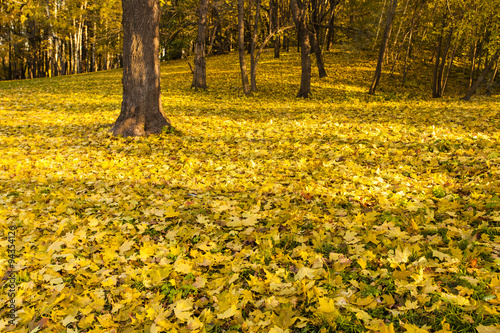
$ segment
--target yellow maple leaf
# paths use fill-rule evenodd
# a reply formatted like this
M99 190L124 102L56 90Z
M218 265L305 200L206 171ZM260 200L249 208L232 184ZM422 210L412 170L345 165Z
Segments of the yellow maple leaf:
M481 325L477 326L476 329L478 332L479 333L500 333L500 325L496 324L494 325L487 326Z
M183 322L187 321L191 317L192 313L192 305L193 307L192 301L183 299L179 299L175 304L174 309L174 313L177 318Z
M76 321L75 317L71 315L66 316L64 319L63 319L61 323L64 325L62 326L67 326L67 325Z
M238 309L237 309L236 305L231 305L231 307L227 309L227 310L222 313L218 314L217 317L219 319L226 319L231 317L238 313Z
M301 267L295 276L295 280L301 280L305 278L312 279L314 279L316 275L318 270L317 269L313 269L306 267Z
M181 258L178 258L174 264L173 267L175 272L181 273L184 274L188 274L192 272L192 263L189 261L185 260Z
M318 312L325 313L331 313L338 314L338 310L336 306L335 305L334 299L325 297L320 297L318 300L319 307L317 309Z
M415 325L409 324L410 323L405 323L403 326L406 330L407 333L429 333L429 331L423 327L421 328Z

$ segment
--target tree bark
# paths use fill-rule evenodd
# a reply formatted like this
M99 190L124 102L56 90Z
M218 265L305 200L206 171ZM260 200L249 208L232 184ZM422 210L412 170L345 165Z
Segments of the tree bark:
M451 28L446 39L446 43L443 49L443 36L446 25L447 20L445 15L442 20L443 22L441 32L437 42L436 57L433 74L432 85L432 97L437 98L442 97L443 91L443 76L446 62L451 42L453 32L453 28Z
M255 52L257 39L258 30L260 18L260 14L261 0L256 0L256 12L254 22L254 30L252 35L251 46L251 84L250 91L254 92L257 91L256 80L257 63L256 58Z
M386 20L385 27L380 47L377 65L375 72L373 81L368 93L370 94L374 94L377 86L380 79L382 70L382 66L390 35L392 27L393 18L394 18L397 6L397 0L392 0L389 6Z
M13 54L12 49L12 34L10 30L9 31L9 52L8 59L9 57L9 62L8 67L9 65L8 74L8 78L9 80L13 80L12 69L12 65L13 63L12 58Z
M121 112L111 131L114 135L131 136L142 136L161 132L164 127L171 127L170 123L163 113L161 101L159 49L159 19L160 13L159 0L122 0L123 15L122 22L124 34L123 45L123 98Z
M279 28L279 4L277 0L270 0L270 33L276 32ZM274 58L279 58L280 54L280 36L278 35L274 37L273 46L274 44Z
M378 37L380 32L380 29L382 22L383 17L384 9L386 5L387 0L384 0L384 2L380 15L379 22L378 22L376 35L374 41L374 43L372 47L372 50L374 50L377 44Z
M297 28L299 43L301 51L301 82L299 91L296 97L308 98L311 91L311 62L310 55L311 51L310 42L310 31L307 26L307 17L306 15L307 7L302 0L290 0L290 6L294 22Z
M250 88L248 78L247 70L245 60L244 34L244 0L238 0L238 46L240 69L241 73L242 85L243 91L246 96L250 93Z
M320 35L319 30L321 21L319 13L319 6L317 0L311 0L312 12L312 23L313 29L310 35L310 43L313 50L315 54L317 66L320 78L327 77L327 74L325 69L323 60L321 47L319 43Z
M491 95L491 89L495 80L496 76L497 75L500 63L500 61L497 60L496 65L490 80L489 81L487 85L486 90L487 95Z
M320 78L327 77L327 74L325 69L320 46L318 43L317 33L315 32L311 32L310 38L311 46L315 54L317 67L318 69L319 76Z
M328 23L328 30L325 36L324 46L326 46L326 51L330 50L331 45L334 41L335 33L335 15L336 7L339 3L341 1L337 0L330 0L330 10L331 14Z
M191 88L199 89L197 88L205 89L207 88L206 79L206 69L205 48L206 32L207 20L208 4L208 0L200 0L199 11L198 34L195 46L195 54L194 67L193 80Z
M479 86L480 86L495 63L500 57L500 49L496 51L496 52L493 56L490 61L480 74L476 81L470 88L466 94L462 99L466 101L469 101L471 97L472 97Z

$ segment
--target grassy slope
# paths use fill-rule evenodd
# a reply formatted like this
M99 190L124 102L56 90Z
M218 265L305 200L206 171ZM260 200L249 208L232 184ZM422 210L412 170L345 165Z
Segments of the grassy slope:
M28 332L28 322L48 319L42 331L63 331L64 326L83 332L179 330L236 331L314 332L322 327L347 332L389 329L415 331L417 326L430 331L473 331L475 327L499 325L500 273L499 123L500 98L478 98L469 104L456 100L461 86L450 84L451 98L429 100L428 70L422 69L406 93L384 76L377 96L365 95L375 65L356 52L327 53L329 79L313 78L313 97L308 100L295 100L299 79L299 60L296 54L284 54L278 62L265 52L259 67L259 92L251 97L240 97L237 61L235 54L208 59L208 91L197 92L189 89L191 76L185 61L162 64L163 105L179 133L132 139L112 138L106 133L119 112L121 98L120 71L33 80L0 83L0 221L7 235L7 225L19 225L16 239L19 319L16 332ZM9 302L5 291L0 297L1 308ZM2 259L3 272L8 262Z

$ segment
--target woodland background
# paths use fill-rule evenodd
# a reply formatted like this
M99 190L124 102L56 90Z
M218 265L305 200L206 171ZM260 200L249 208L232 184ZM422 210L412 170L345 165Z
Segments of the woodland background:
M500 1L428 0L385 0L363 1L341 0L313 0L307 2L307 21L311 35L312 52L316 52L317 64L321 62L322 52L330 50L333 44L347 45L353 50L377 50L386 39L387 50L383 55L384 66L392 73L399 72L403 87L416 63L427 63L433 66L431 89L433 97L443 96L450 75L462 81L465 93L484 72L483 82L489 94L495 86L495 78L498 71L500 20ZM28 0L24 1L3 1L0 5L1 16L0 21L0 79L22 79L90 72L122 67L121 1L112 0ZM270 40L268 46L274 46L276 58L281 50L288 50L298 46L296 29L282 29L294 25L289 2L283 0L245 1L245 44L250 52L254 39L259 47L265 37L277 32ZM161 39L160 54L161 60L179 59L193 54L197 31L198 13L198 1L187 0L183 1L161 1ZM206 55L224 54L237 49L237 2L213 0L208 3ZM394 16L386 35L387 16Z

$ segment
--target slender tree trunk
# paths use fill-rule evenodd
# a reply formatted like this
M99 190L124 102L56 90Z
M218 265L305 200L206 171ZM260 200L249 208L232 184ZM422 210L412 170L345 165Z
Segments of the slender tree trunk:
M214 23L214 26L212 35L210 39L210 42L207 53L209 55L212 53L213 49L214 42L216 38L218 27L219 29L220 21L219 23L218 21ZM214 18L219 15L218 14L217 9L214 5L213 10L215 13L216 14L212 15Z
M198 88L205 89L207 88L206 79L206 69L205 48L206 32L207 20L208 4L208 0L200 0L199 9L198 34L195 46L195 55L194 66L193 81L191 87L196 89Z
M415 13L413 16L411 24L409 31L409 35L406 53L404 63L403 70L402 85L405 86L407 73L408 71L408 57L409 59L412 44L413 32L420 19L423 8L427 0L422 0L420 4L420 8L417 14L417 9L415 9Z
M442 46L443 31L442 30L438 38L437 44L436 51L435 50L436 56L435 63L433 71L432 88L432 96L433 98L437 98L441 96L440 93L439 88L440 84L439 79L439 65L441 56ZM443 30L444 28L444 21L443 23Z
M261 0L256 0L256 12L254 22L254 28L252 36L251 45L251 86L250 91L254 92L257 91L256 81L257 65L255 52L258 32L260 18L260 14Z
M439 54L441 55L441 60L437 56L436 63L437 68L438 66L437 72L437 76L435 80L436 82L436 95L432 97L442 97L444 90L444 72L448 54L451 42L453 31L453 27L449 33L448 37L447 37L445 46L443 52L440 50Z
M93 25L93 29L92 48L92 52L91 71L93 72L97 71L96 60L96 44L97 34L96 23L94 20Z
M238 47L240 68L241 72L242 86L244 94L247 95L250 93L250 88L248 78L247 70L245 60L244 34L245 33L244 28L244 0L238 0Z
M88 27L88 22L89 21L85 20L83 25L82 42L82 72L87 73L85 72L89 72L89 56Z
M159 19L160 15L159 0L122 0L123 15L122 20L124 34L123 45L123 59L124 64L123 75L123 100L120 114L111 130L114 135L133 136L142 136L161 132L164 127L170 127L170 123L163 113L161 101L159 47Z
M308 98L311 91L311 60L310 55L311 51L310 42L310 32L307 26L307 19L306 14L307 8L302 0L290 0L290 5L293 19L297 28L299 43L301 51L301 82L299 91L296 97Z
M409 2L409 0L407 0L402 15L399 26L394 39L393 50L393 51L397 50L397 46L400 33L401 32L404 20L407 10ZM399 50L394 57L394 53L393 55L394 62L399 55ZM407 36L407 34L406 33L401 44L404 44L405 39Z
M285 34L285 36L283 38L283 49L285 52L289 52L289 45L290 43L289 38L287 34Z
M387 0L384 0L384 2L380 15L379 22L378 22L376 35L374 41L374 43L372 47L372 50L374 50L377 44L378 37L379 35L382 22L383 19L384 9L386 6Z
M8 65L9 67L8 74L8 78L9 80L13 80L12 69L12 62L13 64L12 58L13 54L12 49L12 37L10 29L9 31L9 57L8 55L9 61Z
M279 4L277 0L270 0L270 31L268 32L272 33L278 30L279 28ZM273 45L274 47L274 58L279 58L280 54L280 36L278 35L274 37Z
M453 33L453 28L451 28L446 39L445 44L443 48L443 38L444 30L446 26L447 19L447 15L445 15L442 20L442 26L440 34L438 38L436 50L436 57L433 74L432 87L432 94L433 98L437 98L442 97L443 91L443 79L444 71L449 50Z
M310 34L310 41L312 49L315 52L316 62L320 78L326 77L327 75L324 65L322 54L321 46L319 44L320 33L319 32L320 26L319 9L317 0L311 0L312 12L312 20L313 30Z
M326 34L325 35L324 46L326 46L326 51L330 50L331 45L334 41L335 31L335 13L336 7L339 3L339 0L331 0L330 3L330 8L331 14L330 18L328 22L328 30Z
M321 48L318 44L318 40L316 32L311 32L310 37L311 46L315 54L317 67L318 69L319 76L320 78L327 77L327 74L324 65L323 58L321 52Z
M478 42L479 37L475 37L477 38L474 41L472 47L471 45L470 60L471 64L470 68L469 87L468 86L469 90L472 86L474 78L475 71L474 71L476 63L475 64L477 50Z
M456 53L457 50L461 40L460 36L460 32L459 32L456 43L451 55L448 68L442 84L442 92L443 94L446 87L451 69L452 68Z
M469 101L479 87L480 86L495 63L500 57L500 49L496 51L496 52L492 57L490 61L480 74L475 83L471 86L466 94L463 98L463 100L468 101Z
M487 85L486 90L488 95L491 95L491 89L495 80L496 76L498 72L500 61L497 60L493 74Z
M60 58L59 56L60 61L61 75L65 75L67 74L67 70L66 51L66 43L65 41L61 41L60 54Z
M380 47L377 65L375 72L373 81L369 90L369 94L374 94L377 86L380 79L382 70L382 66L390 35L392 27L393 18L394 18L397 6L397 0L391 0L388 10L385 27Z

